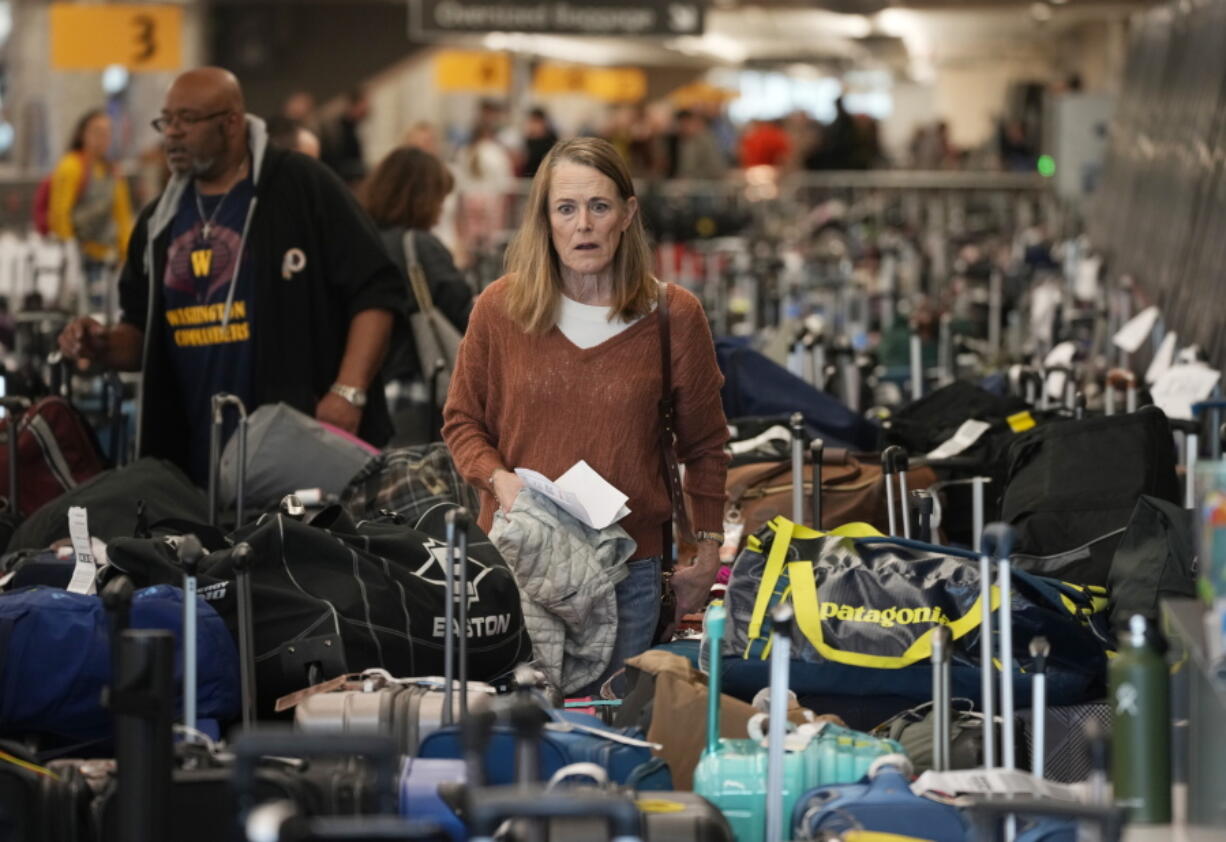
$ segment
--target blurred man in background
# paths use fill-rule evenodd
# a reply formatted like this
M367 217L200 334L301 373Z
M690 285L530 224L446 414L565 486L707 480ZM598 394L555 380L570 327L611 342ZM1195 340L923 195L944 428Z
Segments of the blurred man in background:
M380 446L392 431L378 375L395 317L406 305L403 279L385 254L372 224L337 178L313 160L270 146L264 121L246 114L241 88L233 75L219 68L200 68L177 77L153 126L161 133L172 178L157 200L142 212L133 231L119 288L123 319L111 328L85 317L72 322L59 337L62 352L84 365L143 372L137 439L138 453L173 460L201 484L207 482L211 396L221 391L238 395L249 409L281 401Z

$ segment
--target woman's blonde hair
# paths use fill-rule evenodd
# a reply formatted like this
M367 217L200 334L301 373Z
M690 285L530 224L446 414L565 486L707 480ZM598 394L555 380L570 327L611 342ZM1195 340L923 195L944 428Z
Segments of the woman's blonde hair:
M509 284L505 300L507 315L526 333L540 335L556 325L558 305L563 285L558 255L553 247L549 214L549 191L554 169L564 161L590 167L613 180L623 205L635 196L633 181L624 160L612 145L603 139L584 137L558 143L547 154L533 180L522 224L507 251L505 266ZM649 314L657 297L657 285L651 273L651 256L640 211L622 235L612 263L614 286L610 313L627 321Z

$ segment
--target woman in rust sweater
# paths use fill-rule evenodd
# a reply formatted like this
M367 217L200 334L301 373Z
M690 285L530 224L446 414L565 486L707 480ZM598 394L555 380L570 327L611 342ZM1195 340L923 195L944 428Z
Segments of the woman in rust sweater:
M443 435L463 476L481 491L480 526L488 532L497 506L509 511L523 483L512 471L523 466L555 479L581 459L629 497L630 514L619 522L638 544L627 578L617 586L619 627L611 671L651 645L659 611L663 530L672 513L663 467L658 410L663 376L657 305L661 285L650 273L650 254L629 172L614 147L599 138L580 138L555 145L534 177L524 221L507 254L507 274L487 288L475 302L445 405ZM695 295L669 284L667 293L678 459L685 467L684 487L699 549L692 565L679 567L671 578L680 614L701 609L717 571L724 498L726 424L720 401L721 378L705 313Z

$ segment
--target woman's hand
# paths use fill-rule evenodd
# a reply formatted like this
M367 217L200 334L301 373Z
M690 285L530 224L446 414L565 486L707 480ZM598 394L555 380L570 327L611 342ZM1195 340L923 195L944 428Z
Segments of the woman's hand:
M518 475L506 470L499 470L494 473L492 480L493 492L501 511L507 514L511 509L515 500L524 486L524 482Z
M703 541L698 543L697 555L692 565L675 569L671 578L671 586L676 598L676 618L678 622L684 615L699 612L704 608L709 597L711 587L714 583L720 566L719 553L719 545L710 541Z

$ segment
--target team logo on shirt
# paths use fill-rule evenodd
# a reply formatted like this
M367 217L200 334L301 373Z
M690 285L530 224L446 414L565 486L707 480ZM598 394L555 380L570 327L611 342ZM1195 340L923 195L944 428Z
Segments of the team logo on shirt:
M307 261L306 255L302 249L295 247L286 251L283 259L282 268L282 276L284 280L291 280L293 275L301 271L306 267Z
M207 279L210 275L213 255L213 250L210 248L201 248L191 252L190 257L193 275L198 281Z

